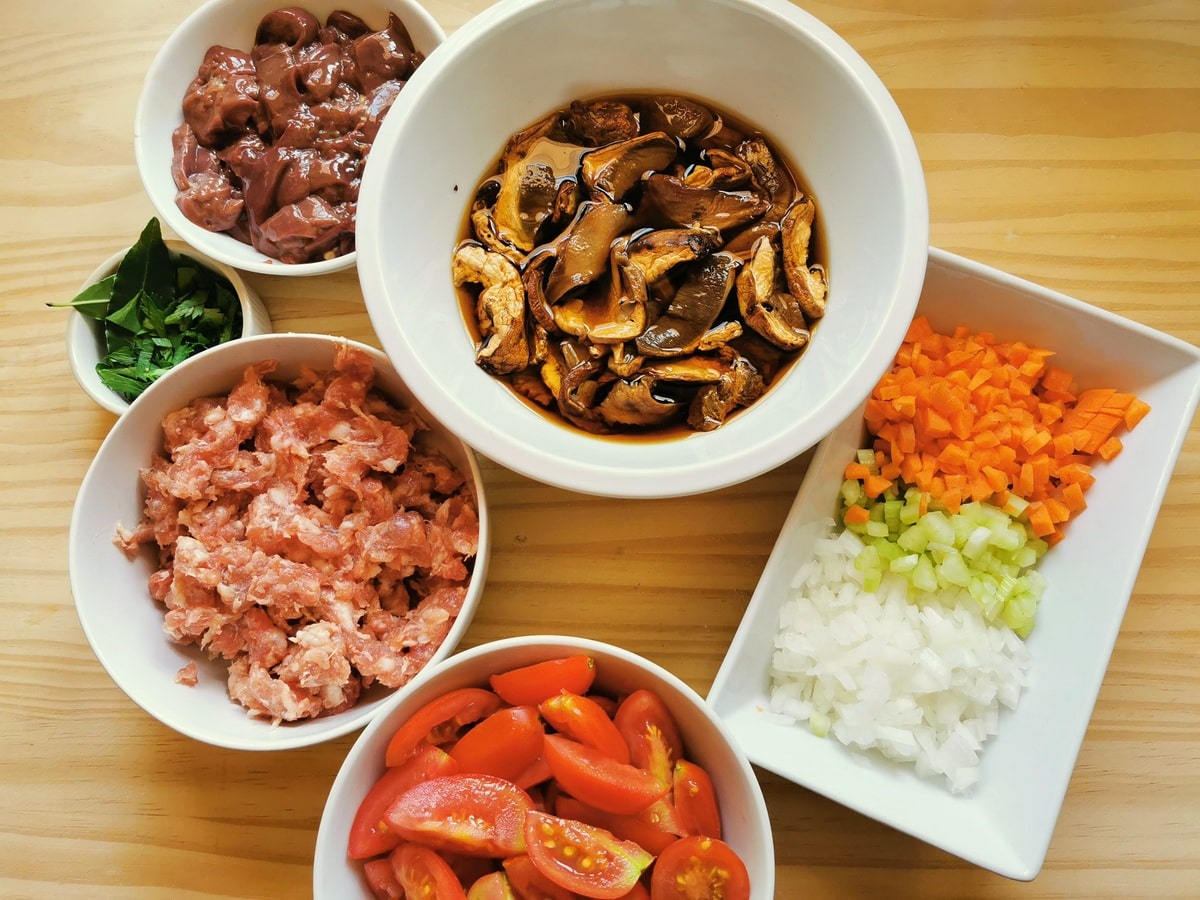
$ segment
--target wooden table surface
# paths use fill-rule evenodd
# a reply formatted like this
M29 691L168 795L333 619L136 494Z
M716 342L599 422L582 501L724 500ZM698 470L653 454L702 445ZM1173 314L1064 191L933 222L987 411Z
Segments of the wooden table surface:
M64 354L65 315L44 302L69 298L99 261L130 242L153 213L133 166L132 120L143 74L162 41L199 0L44 0L34 3L0 3L0 359L0 892L3 898L304 897L311 895L311 857L324 798L354 735L306 750L256 754L213 748L177 735L146 715L118 690L91 654L74 613L66 566L68 522L75 493L96 448L115 420L77 389ZM927 175L934 244L1039 282L1200 345L1200 4L1192 0L807 0L803 5L845 37L880 73L913 129ZM1193 425L1154 531L1042 873L1031 885L1006 881L764 772L760 775L775 826L778 897L1198 897L1200 885L1200 427ZM805 456L746 484L688 499L632 502L587 498L544 486L483 461L495 542L486 598L462 646L534 631L587 635L621 644L673 670L702 694L706 693L805 469ZM280 329L323 331L376 342L352 271L314 279L251 277ZM486 5L486 0L428 0L427 6L449 33Z

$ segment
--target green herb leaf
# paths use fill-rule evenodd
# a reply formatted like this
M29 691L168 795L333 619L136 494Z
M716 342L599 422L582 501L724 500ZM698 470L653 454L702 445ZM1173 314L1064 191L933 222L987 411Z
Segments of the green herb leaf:
M105 317L115 281L117 275L113 274L85 288L71 300L66 302L47 302L48 307L73 307L82 314L91 318L101 320Z
M88 288L67 304L47 304L53 306L73 306L83 313L104 322L105 355L96 368L102 382L127 400L133 400L157 378L192 355L240 335L242 323L240 303L229 280L188 258L173 259L161 236L158 219L151 219L137 242L123 258L115 274Z

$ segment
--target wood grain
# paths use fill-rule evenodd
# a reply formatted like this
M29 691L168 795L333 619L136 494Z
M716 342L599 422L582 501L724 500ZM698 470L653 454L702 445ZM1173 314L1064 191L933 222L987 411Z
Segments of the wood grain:
M311 856L324 798L353 736L300 752L245 754L201 745L170 732L128 701L94 660L74 613L65 565L72 500L94 451L114 421L75 386L63 352L64 317L43 304L71 296L97 263L131 239L153 212L135 172L131 143L133 113L144 72L159 45L197 0L45 0L0 6L5 46L0 62L0 581L0 896L7 898L297 898L310 896ZM931 196L932 242L1200 344L1200 9L1195 0L817 0L802 5L847 39L882 76L915 134ZM1042 873L1032 885L1006 881L764 772L760 773L775 827L778 897L1196 897L1200 892L1200 430L1193 423L1154 531ZM484 461L495 534L487 598L464 645L534 631L588 635L620 643L668 667L702 693L708 688L808 462L804 456L746 484L700 497L637 503L581 497L530 481ZM326 331L376 343L353 273L313 279L252 278L281 329ZM488 5L487 0L429 0L427 6L449 32Z

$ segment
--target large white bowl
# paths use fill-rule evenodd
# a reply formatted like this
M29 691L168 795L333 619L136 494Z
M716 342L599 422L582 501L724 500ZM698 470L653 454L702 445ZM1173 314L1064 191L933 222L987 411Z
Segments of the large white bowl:
M66 337L68 361L76 381L88 396L103 408L119 416L129 409L130 402L102 382L95 368L105 354L104 330L101 322L72 309L69 314ZM272 327L268 311L260 298L238 271L197 251L180 241L166 240L165 244L173 257L185 256L218 273L230 281L238 297L242 315L242 328L237 338L247 337L270 332ZM81 291L115 273L130 248L126 248L114 254L98 266L81 286Z
M710 773L721 809L723 839L733 847L746 864L751 878L751 900L771 900L774 896L775 862L770 820L760 786L751 766L731 735L695 691L663 667L620 647L587 639L566 636L536 635L510 638L480 645L455 655L438 666L421 672L403 696L394 697L351 747L330 790L318 831L314 863L314 900L352 900L371 896L362 873L362 863L346 858L349 829L362 798L383 772L386 748L394 731L424 704L452 689L486 685L489 674L583 652L596 660L596 681L592 690L615 697L643 688L656 692L676 719L689 758Z
M530 477L581 492L622 497L661 497L696 493L745 480L780 464L816 443L864 399L898 347L919 295L927 257L928 211L923 171L911 134L884 85L847 43L809 14L781 0L500 0L453 33L412 77L381 128L363 181L359 211L358 271L368 312L385 349L419 398L469 444L495 461ZM503 383L474 365L474 346L450 278L450 261L474 190L512 133L576 98L624 92L677 91L711 102L763 130L799 169L816 199L826 242L830 289L827 313L799 362L757 402L715 431L667 440L606 440L568 428L528 408Z
M318 275L352 267L356 260L356 252L326 260L297 264L283 263L228 235L208 231L186 218L175 203L177 190L172 175L172 134L183 121L182 100L208 49L215 44L249 51L259 23L265 14L288 5L277 0L209 0L182 21L160 49L148 69L135 114L134 145L136 164L145 189L163 223L182 239L211 257L239 269L265 274L299 276ZM384 28L390 12L395 12L407 28L417 50L428 56L446 36L437 21L415 0L356 0L352 3L315 0L298 4L323 22L329 13L342 8L359 16L372 28Z
M132 528L141 517L145 494L138 472L162 446L161 418L198 398L229 391L248 365L272 358L280 364L270 378L281 381L294 379L303 368L331 369L336 347L341 341L369 352L376 369L376 385L395 402L425 414L382 353L363 344L325 335L288 333L263 335L223 344L187 360L150 386L106 436L83 480L76 499L69 531L69 575L79 621L94 653L118 686L145 711L180 733L214 745L244 750L279 750L318 743L363 727L395 693L404 694L408 686L393 691L377 685L365 692L356 705L342 713L273 727L269 720L252 718L226 694L226 661L212 660L195 646L179 646L163 633L163 609L149 597L147 583L157 563L149 547L131 561L113 542L118 523ZM483 589L490 550L489 519L479 470L473 453L426 415L432 440L468 478L477 500L480 532L478 553L462 610L429 665L452 653L472 619ZM174 682L176 671L193 660L199 669L199 682L191 688Z
M1200 348L974 262L934 249L919 310L940 330L962 326L1056 351L1052 363L1076 374L1080 387L1112 387L1135 394L1153 409L1123 440L1124 450L1110 462L1095 465L1096 482L1087 493L1088 508L1069 522L1064 539L1050 550L1037 567L1049 581L1027 646L1031 654L1030 683L1014 712L1000 715L998 734L985 745L980 782L970 794L953 795L939 782L921 779L911 770L873 757L868 765L832 738L817 738L805 727L781 724L768 714L770 666L781 605L792 594L792 578L835 513L844 467L860 444L863 428L861 414L848 417L819 447L707 699L755 763L882 822L1011 879L1032 880L1040 870L1165 489L1200 400Z

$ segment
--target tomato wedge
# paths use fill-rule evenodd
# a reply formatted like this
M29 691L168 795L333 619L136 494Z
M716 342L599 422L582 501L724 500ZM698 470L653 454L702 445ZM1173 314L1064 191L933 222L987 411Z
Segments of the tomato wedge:
M404 890L396 876L389 857L381 857L364 862L363 869L368 886L375 900L404 900L405 894Z
M393 850L390 859L398 881L402 887L406 898L435 897L439 900L466 900L466 892L447 862L432 849L418 844L404 843Z
M622 900L651 900L650 890L639 880L627 894L623 895Z
M632 765L618 762L604 753L556 734L547 734L544 739L544 755L552 773L564 791L588 804L608 812L626 815L636 814L664 796L670 788L670 782L663 786L651 773Z
M467 900L518 900L505 873L501 872L492 872L477 879L471 886L467 892Z
M536 705L564 690L580 694L586 693L595 679L595 662L591 657L583 654L544 661L490 676L491 687L504 701L512 705Z
M532 808L528 795L507 780L484 774L458 774L431 779L413 787L397 798L384 814L385 824L405 839L437 849L479 856L504 857L525 852L524 837L525 814Z
M550 779L552 775L541 752L535 760L513 780L517 786L527 791L536 786Z
M576 895L546 878L537 868L526 853L503 860L502 864L506 875L515 894L522 900L576 900Z
M350 829L348 844L348 857L352 859L365 859L387 852L400 843L401 838L387 827L383 820L384 813L399 796L415 785L435 777L454 774L458 771L458 765L447 753L431 745L423 745L404 761L403 765L387 769L371 788L361 802Z
M464 726L482 719L498 710L502 704L501 700L494 692L481 688L463 688L448 692L417 710L392 736L386 752L386 764L390 766L398 765L421 743L439 745L454 740Z
M501 709L479 722L464 734L448 753L458 762L460 772L492 774L513 782L540 757L542 752L544 729L537 709L532 706L514 706Z
M697 764L681 759L675 764L672 796L679 823L687 834L721 838L721 823L718 803L715 790L707 772Z
M621 897L631 890L654 857L637 844L620 840L605 830L579 822L531 810L526 819L525 836L528 855L541 874L564 889L586 897L608 900Z
M560 795L555 802L554 813L563 818L576 820L608 831L618 838L636 843L651 853L656 855L681 837L659 824L649 820L644 813L636 815L618 815L600 810L570 796Z
M630 761L628 748L622 735L602 706L589 697L566 691L562 691L539 704L538 708L545 720L559 732L572 739L606 753L619 762L626 763Z
M690 836L681 839L670 846L657 858L651 877L651 900L748 900L750 893L750 880L745 864L729 845L719 840L704 836Z
M683 744L677 724L664 702L652 691L641 689L632 693L620 704L614 717L614 723L625 740L630 753L630 762L637 767L648 770L663 784L668 787L672 785L674 764L682 753Z

